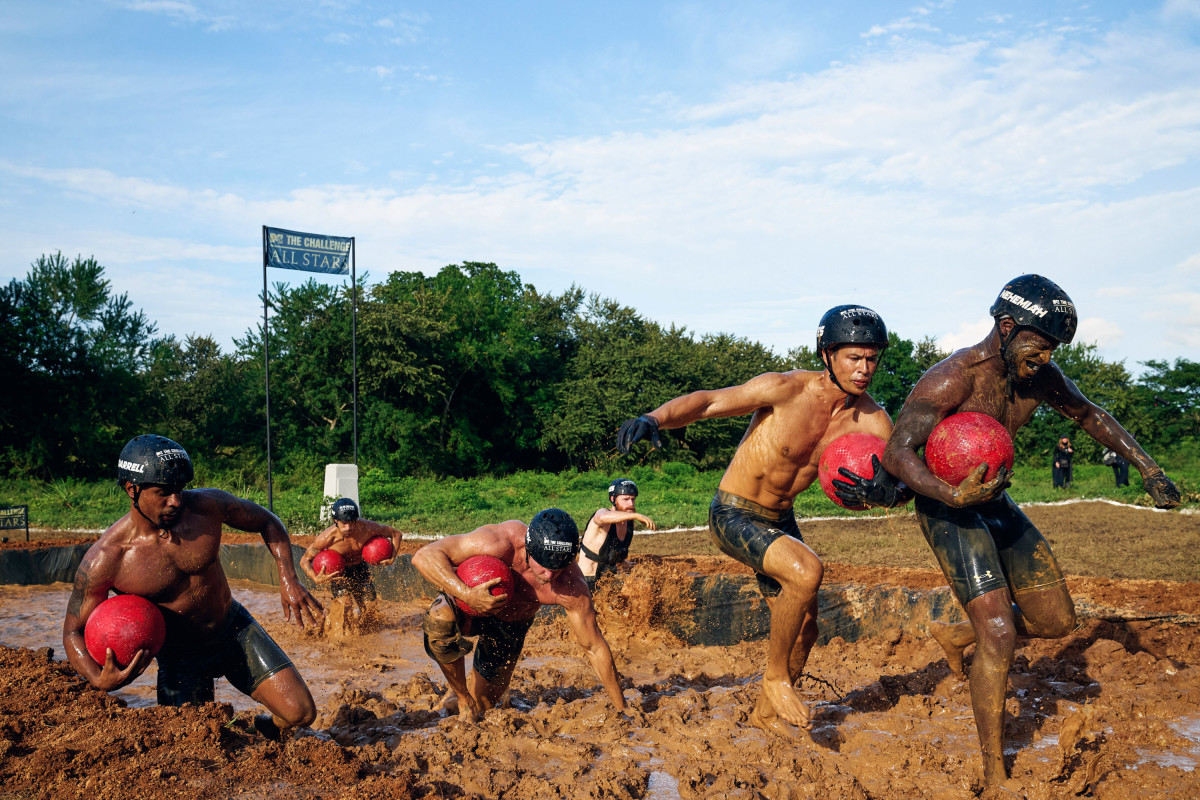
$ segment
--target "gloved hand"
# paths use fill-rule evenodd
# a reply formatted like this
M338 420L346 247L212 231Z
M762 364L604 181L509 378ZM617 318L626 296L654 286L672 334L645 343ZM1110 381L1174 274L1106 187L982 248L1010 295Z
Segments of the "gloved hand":
M655 449L661 449L663 445L660 438L657 420L648 415L643 415L635 419L628 420L620 426L617 436L617 449L623 454L628 454L633 443L647 438Z
M1176 485L1166 475L1161 469L1144 476L1143 477L1144 488L1154 501L1157 508L1164 509L1173 508L1181 504L1181 494Z
M836 495L846 503L847 507L872 507L891 508L905 503L912 498L913 494L909 489L884 470L878 456L872 455L871 460L874 474L869 478L864 478L844 467L839 467L838 472L850 482L834 478L832 482Z

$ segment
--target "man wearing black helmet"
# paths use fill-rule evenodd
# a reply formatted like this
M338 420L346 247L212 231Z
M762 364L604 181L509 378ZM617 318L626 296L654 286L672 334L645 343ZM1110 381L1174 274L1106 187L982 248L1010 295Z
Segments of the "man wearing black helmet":
M811 712L794 691L817 635L817 592L823 576L823 564L802 539L793 511L794 498L816 479L820 457L829 443L849 432L866 432L886 439L893 429L888 415L866 392L888 340L885 324L874 310L846 304L825 313L817 330L817 351L825 366L824 372L798 371L762 374L739 386L694 392L670 401L644 416L625 422L618 434L618 448L625 454L638 439L649 439L654 447L661 447L658 430L682 427L698 420L753 414L750 424L722 480L709 511L710 532L718 549L753 568L771 612L771 630L762 690L750 722L767 730L790 734L784 722L806 729L812 728ZM876 462L873 476L864 478L849 472L837 491L851 505L893 506L906 501L908 496Z
M590 591L594 589L597 581L605 575L617 571L627 559L633 535L633 525L636 520L651 530L656 530L652 519L637 512L635 507L638 488L633 480L626 478L618 478L609 485L610 508L601 508L596 510L585 527L578 562Z
M352 498L340 498L331 505L332 524L314 539L300 560L301 569L318 585L330 584L334 604L326 618L328 629L334 636L344 636L352 629L359 630L373 616L377 595L373 579L362 555L363 547L378 535L391 540L394 553L398 553L402 537L401 531L359 516L359 507ZM313 560L322 550L331 549L343 557L347 566L337 576L314 571L312 567ZM394 557L379 562L378 566L388 566L394 562ZM352 613L352 604L356 607Z
M323 608L301 585L294 570L290 540L280 520L261 506L215 489L184 489L194 476L189 456L178 444L162 436L142 435L128 442L118 459L118 483L130 499L130 511L108 529L88 551L78 569L63 625L63 644L70 664L92 685L109 692L137 679L151 661L143 649L126 665L117 664L110 648L104 664L96 664L85 647L84 630L88 617L111 591L142 596L157 604L167 623L166 643L158 654L157 698L160 705L212 702L215 677L226 677L234 687L263 704L272 714L255 720L260 731L274 739L289 728L311 724L316 712L312 697L298 671L262 627L233 598L219 559L222 525L261 534L277 564L285 620L319 625Z
M962 673L964 648L976 643L970 674L970 690L982 751L985 783L998 784L1006 779L1002 742L1007 673L1013 661L1017 636L1059 638L1075 629L1075 608L1061 571L1046 540L1005 493L1010 478L1003 466L992 480L985 481L985 463L955 487L932 475L918 453L939 421L957 412L982 412L1002 423L1013 438L1043 402L1078 424L1089 435L1135 464L1158 508L1170 508L1180 504L1179 490L1115 419L1085 398L1050 358L1057 345L1071 343L1078 323L1074 304L1060 287L1040 275L1023 275L1006 284L990 310L995 325L983 342L956 352L926 372L907 398L885 452L884 466L917 492L916 510L921 527L969 621L952 625L935 625L933 631L955 672Z
M614 706L622 710L626 707L612 653L599 628L591 596L575 559L581 542L576 522L564 511L552 508L539 512L527 526L518 520L483 526L469 533L443 538L421 548L413 555L412 565L442 592L422 619L426 652L436 661L455 695L459 714L475 721L488 709L496 705L508 687L526 635L539 609L545 605L561 605L575 640L580 643ZM515 584L513 595L490 593L498 578L470 587L457 576L456 567L476 555L490 555L510 566ZM474 647L475 653L469 683L465 671L465 657ZM473 608L480 616L469 616L458 608L457 599ZM478 636L475 646L465 636Z

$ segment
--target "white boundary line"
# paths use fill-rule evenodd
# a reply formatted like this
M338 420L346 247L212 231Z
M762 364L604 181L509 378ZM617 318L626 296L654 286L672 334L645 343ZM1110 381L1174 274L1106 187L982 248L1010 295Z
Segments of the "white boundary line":
M1118 507L1160 513L1172 513L1168 510L1123 503L1105 498L1088 498L1084 497L1050 502L1034 502L1017 504L1022 508L1031 507L1047 507L1064 506L1083 503L1104 503ZM909 511L902 514L881 516L841 516L797 517L797 524L830 521L878 521L896 517L915 517L915 512ZM650 536L658 534L706 531L709 527L705 526L681 527L651 531L635 531L635 536ZM100 534L105 529L54 529L31 527L29 531L59 531L71 533ZM433 541L444 537L403 532L403 538L424 541ZM1175 509L1174 513L1189 515L1200 514L1200 508Z

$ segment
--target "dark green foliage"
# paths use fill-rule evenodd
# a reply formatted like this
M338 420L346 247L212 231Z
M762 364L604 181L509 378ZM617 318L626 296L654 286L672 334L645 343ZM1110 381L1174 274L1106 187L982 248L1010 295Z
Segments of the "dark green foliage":
M749 417L709 420L664 433L665 449L619 457L613 447L620 423L687 392L738 385L763 372L823 368L810 346L797 347L783 358L760 344L729 334L699 336L645 319L636 310L573 287L560 295L545 295L493 264L471 262L446 267L433 276L400 271L358 293L359 459L380 504L399 505L414 489L409 477L454 479L521 472L523 482L493 498L466 481L448 480L443 503L452 510L542 505L541 471L619 473L669 483L698 469L719 476L744 434ZM261 325L247 332L227 354L208 336L155 338L155 326L123 296L114 296L95 258L68 260L59 253L37 259L25 279L0 287L0 365L7 383L0 409L0 470L14 478L35 477L66 487L69 480L108 478L123 442L140 432L158 432L182 443L197 461L198 482L217 475L242 495L256 496L266 484L263 337ZM272 452L281 488L315 493L324 464L352 460L353 427L350 287L308 281L294 286L276 284L270 293ZM1200 438L1200 364L1186 360L1145 362L1146 374L1136 383L1122 364L1103 361L1092 344L1059 348L1054 359L1087 396L1114 414L1156 458L1166 450L1193 453ZM921 373L945 356L928 337L915 342L892 333L870 393L894 416ZM1062 433L1073 435L1079 460L1096 460L1100 449L1053 411L1041 409L1018 438L1018 460L1044 463Z
M23 281L13 280L0 291L0 341L5 382L4 400L0 408L0 447L5 471L48 478L72 475L96 476L115 472L115 457L143 412L139 374L148 367L155 328L141 311L132 313L127 295L113 296L101 266L92 258L69 261L60 253L38 258Z

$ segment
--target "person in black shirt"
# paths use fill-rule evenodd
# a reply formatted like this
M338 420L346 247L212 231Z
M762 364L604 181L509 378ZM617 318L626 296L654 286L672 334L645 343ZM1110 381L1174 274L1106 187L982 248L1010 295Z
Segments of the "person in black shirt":
M1055 450L1052 474L1054 488L1070 488L1072 481L1072 459L1074 450L1068 438L1064 435L1060 440Z

